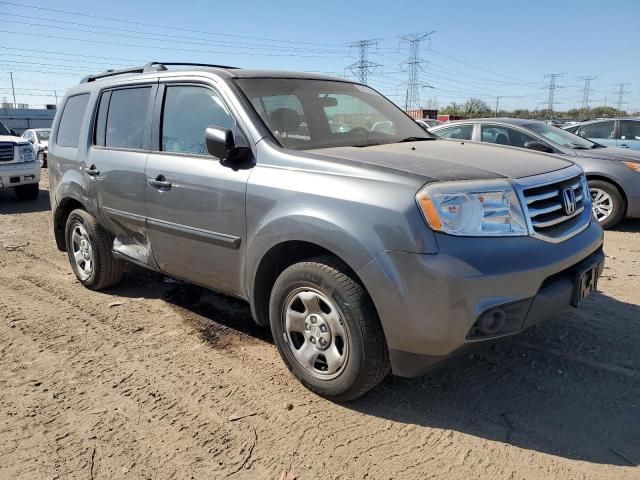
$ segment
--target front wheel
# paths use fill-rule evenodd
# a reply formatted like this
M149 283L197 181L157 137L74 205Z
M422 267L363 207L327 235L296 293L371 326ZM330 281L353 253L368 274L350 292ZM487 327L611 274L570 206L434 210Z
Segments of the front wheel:
M382 381L390 370L389 354L379 319L371 300L365 290L347 269L332 257L320 257L292 265L283 271L274 284L270 304L270 324L275 343L285 363L292 373L308 388L319 395L338 401L352 400L362 395Z
M41 151L37 153L37 158L41 168L46 168L47 165L44 153L45 152Z
M624 199L617 188L613 185L607 182L599 180L589 180L589 187L592 200L592 209L595 217L603 228L608 229L620 222L625 214L626 207Z
M122 261L114 257L111 251L113 237L110 233L100 226L95 217L84 210L77 209L72 211L67 220L65 234L68 257L74 272L79 281L86 287L93 290L100 290L116 284L120 281L123 273L123 265Z

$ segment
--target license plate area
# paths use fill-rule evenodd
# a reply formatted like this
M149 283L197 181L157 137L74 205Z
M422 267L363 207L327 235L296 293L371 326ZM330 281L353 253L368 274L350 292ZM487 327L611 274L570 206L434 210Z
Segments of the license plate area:
M596 262L580 269L575 276L573 297L572 300L572 306L577 307L585 299L597 290L597 286L599 275L601 269L600 264Z

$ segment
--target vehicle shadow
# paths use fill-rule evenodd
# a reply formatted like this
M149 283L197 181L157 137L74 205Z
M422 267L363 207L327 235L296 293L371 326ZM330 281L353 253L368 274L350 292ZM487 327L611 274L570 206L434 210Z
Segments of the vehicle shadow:
M579 309L569 309L556 317L520 335L492 343L464 356L447 361L422 378L406 379L390 376L381 385L361 399L340 405L360 413L403 423L457 431L485 439L507 443L525 449L588 462L624 466L640 466L640 307L620 301L601 293L596 293ZM108 292L130 297L162 298L169 302L214 349L231 334L242 340L273 343L269 329L255 325L246 302L141 270L136 270L119 286Z
M0 189L0 214L13 214L30 213L46 211L51 209L48 190L44 190L41 188L37 199L32 201L22 201L17 199L12 189Z
M345 406L362 413L398 422L458 431L471 435L557 456L595 463L623 466L640 466L640 351L639 347L640 307L598 293L578 310L569 310L533 329L511 338L502 340L473 353L447 362L420 379L389 378L377 389L365 397Z
M614 226L611 230L615 231L636 233L640 231L640 219L627 219Z

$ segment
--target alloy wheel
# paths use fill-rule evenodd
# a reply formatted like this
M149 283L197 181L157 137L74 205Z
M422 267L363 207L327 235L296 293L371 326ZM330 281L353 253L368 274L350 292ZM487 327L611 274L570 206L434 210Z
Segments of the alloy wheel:
M614 202L612 198L608 193L601 189L595 188L591 188L590 190L592 201L592 206L593 212L598 222L603 222L611 215L614 209Z
M346 364L349 352L348 347L348 331L339 311L332 300L317 290L309 288L301 288L293 291L284 302L283 318L284 338L293 356L306 372L318 379L329 380L339 376Z
M78 275L82 281L87 280L92 274L94 266L93 249L86 230L84 226L80 223L75 223L72 228L71 241L71 247Z

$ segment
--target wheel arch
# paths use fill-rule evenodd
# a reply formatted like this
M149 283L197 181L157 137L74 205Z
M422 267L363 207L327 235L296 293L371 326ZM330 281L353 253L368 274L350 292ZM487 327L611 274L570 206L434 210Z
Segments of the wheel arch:
M321 256L331 256L344 266L345 270L355 281L359 282L366 291L366 287L352 266L343 258L332 250L314 242L303 240L286 240L272 246L261 258L250 283L250 293L249 297L252 314L256 322L260 325L267 325L269 321L269 303L272 289L277 277L288 267L303 260Z
M88 210L82 202L76 198L72 196L64 198L59 202L53 215L53 226L55 239L57 248L61 251L66 251L65 229L67 220L71 212L76 209Z
M624 190L617 181L610 177L606 175L599 173L586 173L587 180L589 181L591 180L602 181L610 184L616 188L620 194L623 200L625 209L625 214L629 204L627 196Z

